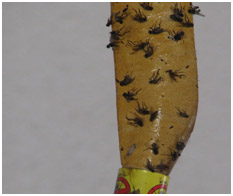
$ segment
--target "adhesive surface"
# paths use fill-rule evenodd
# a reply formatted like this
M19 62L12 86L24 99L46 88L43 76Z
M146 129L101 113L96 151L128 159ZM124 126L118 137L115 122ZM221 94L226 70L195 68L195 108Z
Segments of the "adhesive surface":
M118 126L122 167L144 169L168 175L185 146L192 131L196 119L198 99L198 83L196 58L194 41L193 20L193 16L188 11L190 8L190 3L161 3L156 2L147 4L152 8L144 8L146 4L135 3L111 3L112 7L112 29L110 42L114 52L116 82Z

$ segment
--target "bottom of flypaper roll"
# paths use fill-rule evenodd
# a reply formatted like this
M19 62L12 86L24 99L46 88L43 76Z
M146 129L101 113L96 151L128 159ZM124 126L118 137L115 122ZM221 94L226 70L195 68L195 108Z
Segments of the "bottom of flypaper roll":
M116 184L114 194L165 194L167 190L167 186L169 181L169 177L165 175L159 173L153 172L146 170L140 169L124 168L120 168L118 172L118 175Z

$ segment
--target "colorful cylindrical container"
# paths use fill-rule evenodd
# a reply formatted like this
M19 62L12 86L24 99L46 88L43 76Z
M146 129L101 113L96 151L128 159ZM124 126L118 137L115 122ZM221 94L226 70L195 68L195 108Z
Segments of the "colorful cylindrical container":
M138 169L124 168L120 168L118 172L118 175L114 193L117 194L164 194L166 193L169 180L169 177L165 175L159 173L147 171L148 170Z

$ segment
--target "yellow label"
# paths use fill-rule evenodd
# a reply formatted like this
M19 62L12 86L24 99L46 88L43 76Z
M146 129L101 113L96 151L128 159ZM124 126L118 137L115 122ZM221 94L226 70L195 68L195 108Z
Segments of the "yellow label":
M115 190L114 194L165 194L167 189L167 186L169 181L169 177L159 173L151 172L146 170L138 169L120 168L118 174Z

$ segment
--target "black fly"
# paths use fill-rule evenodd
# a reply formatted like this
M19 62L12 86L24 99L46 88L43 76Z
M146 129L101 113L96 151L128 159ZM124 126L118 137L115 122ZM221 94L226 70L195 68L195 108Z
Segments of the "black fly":
M129 124L135 127L139 127L137 126L143 127L143 119L139 117L136 113L134 113L135 117L133 118L129 118L126 116L127 121L128 119L128 124Z
M187 15L185 13L184 18L184 22L180 23L185 27L193 27L193 23L191 22L190 21Z
M130 54L133 54L138 51L143 50L144 50L145 46L147 46L149 44L149 40L146 40L146 42L141 42L143 41L136 42L138 41L133 42L129 40L128 41L128 46L130 46L134 52Z
M172 14L171 16L170 14L170 18L173 20L177 22L182 22L183 20L183 18L175 15L176 14Z
M188 10L189 13L192 14L196 14L202 16L206 16L200 13L201 9L200 11L199 6L193 6L191 2L190 4L190 8Z
M129 31L121 32L122 31L124 27L122 27L122 28L118 30L114 30L110 32L111 36L110 37L110 42L107 46L107 48L113 47L111 48L118 47L120 43L120 40L122 44L123 42L121 40L122 40L124 35L128 33L129 33Z
M123 21L130 13L127 12L128 8L127 9L125 8L122 12L122 13L121 15L119 10L117 13L115 13L114 17L115 15L115 21L121 24L123 24Z
M123 93L123 96L129 104L130 101L137 100L136 98L135 100L135 97L141 89L138 89L134 88L132 89L126 93Z
M157 165L153 168L158 172L160 172L160 173L169 169L168 165L164 164L165 163L161 163Z
M110 40L119 40L126 34L130 32L128 31L126 31L121 33L121 31L122 31L124 27L122 27L122 28L118 30L114 30L110 32L111 35Z
M154 167L149 159L148 158L145 166L149 171L154 172L155 172L155 165Z
M148 158L145 166L149 171L154 172L160 172L160 173L169 169L168 165L164 164L161 160L161 163L155 166L154 165L153 166L151 162Z
M182 31L175 32L174 30L167 30L169 34L168 38L172 40L177 42L177 41L181 40L184 35L184 32Z
M180 155L180 153L176 151L172 151L174 152L171 152L170 156L172 157L172 161L176 161L177 159Z
M126 6L122 11L122 13L126 12L128 9L128 5L126 5Z
M156 144L155 142L151 144L151 147L146 149L146 150L150 150L148 149L152 150L153 154L157 155L159 152L159 145L158 147L157 142ZM145 151L145 150L144 149L144 151Z
M154 49L152 45L148 44L144 49L145 54L144 57L147 58L153 55L154 51Z
M113 48L120 46L118 44L120 43L117 41L112 41L105 47L110 48L112 47Z
M153 122L158 116L159 112L157 111L153 111L153 109L151 109L150 114L150 121Z
M135 78L135 76L133 79L132 75L132 71L131 74L131 75L126 74L124 77L125 78L121 81L120 82L117 78L116 81L117 82L121 85L119 86L125 86L133 82Z
M106 25L107 27L111 25L116 22L117 22L121 24L123 23L123 20L131 13L127 13L128 8L128 4L126 7L126 8L123 9L121 15L119 10L118 12L114 14L114 18L115 20L113 23L113 14L111 14L110 18L108 20Z
M170 78L172 79L170 80L177 82L177 79L175 78L180 78L180 79L186 76L183 74L184 73L178 70L173 71L171 70L167 70L166 73L168 73Z
M173 10L174 15L178 16L179 17L183 17L184 15L184 7L180 6L180 8L177 2L176 4L175 2L174 7L170 8Z
M147 18L143 12L139 9L138 10L138 11L134 9L133 10L135 11L135 15L133 17L134 20L142 23L147 21Z
M177 159L180 155L180 153L179 152L175 150L176 151L171 151L170 149L170 154L166 155L168 154L165 155L173 157L171 159L172 161L176 161Z
M148 108L144 102L142 102L142 108L140 105L138 101L137 102L137 108L135 110L140 114L144 115L148 115L149 113Z
M159 68L157 72L153 72L153 74L149 79L149 83L152 84L156 84L160 82L161 80L162 82L162 77L159 77L159 73L160 69Z
M189 116L183 109L182 112L179 108L175 108L179 111L178 112L177 114L182 117L185 118L189 118Z
M176 144L176 148L178 151L182 151L185 147L185 145L183 141L178 141Z
M183 20L182 16L183 17L184 16L183 12L184 14L184 7L181 6L179 9L178 3L175 3L174 7L170 8L173 10L173 14L171 15L170 16L171 19L178 22L182 22Z
M161 28L161 25L162 19L158 25L157 26L157 22L154 24L153 24L152 28L151 26L148 32L150 34L159 34L165 31L163 30L165 29Z
M113 23L112 19L113 15L112 13L111 15L107 22L106 26L108 27L113 24Z
M133 52L129 54L133 54L141 50L144 51L147 46L150 45L149 40L148 38L145 42L141 41L142 40L138 41L135 41L135 42L128 40L128 46L130 46L134 52Z
M152 5L148 2L142 2L144 3L139 3L141 7L145 9L146 10L153 10L153 9Z

